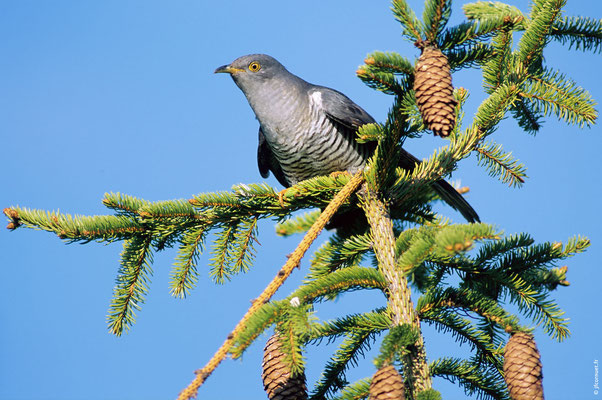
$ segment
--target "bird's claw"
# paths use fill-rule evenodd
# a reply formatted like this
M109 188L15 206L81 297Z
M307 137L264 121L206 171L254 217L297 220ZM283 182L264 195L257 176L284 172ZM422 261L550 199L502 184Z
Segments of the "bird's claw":
M341 175L345 175L350 178L351 178L352 175L348 172L350 171L335 171L329 174L331 175L328 175L332 178L336 178Z
M280 206L283 208L285 207L284 200L284 196L286 193L287 189L282 189L278 194L278 198Z

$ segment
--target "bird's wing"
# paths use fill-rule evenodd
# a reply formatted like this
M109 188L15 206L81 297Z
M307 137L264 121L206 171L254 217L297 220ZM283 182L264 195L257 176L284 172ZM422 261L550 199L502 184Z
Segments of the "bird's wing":
M354 142L357 140L357 131L363 125L376 122L368 113L343 94L333 89L317 86L309 90L311 101L324 112L327 117L334 123L340 127L339 132L343 133L345 138L349 141ZM357 146L364 149L364 153L368 155L372 154L376 148L377 142L368 142L360 144L356 143Z
M260 127L258 136L259 138L257 154L257 158L259 170L262 177L265 178L269 177L270 170L277 179L283 186L288 187L290 186L277 160L274 156L270 148Z
M349 140L355 140L354 134L360 126L376 121L365 111L340 92L331 89L318 87L311 90L310 95L315 104L319 104L330 119L347 128ZM439 180L433 184L433 188L442 199L453 208L457 210L470 222L480 222L479 217L472 207L456 189L444 180ZM409 171L413 170L420 161L410 153L402 149L401 156L398 161L400 166ZM373 150L376 146L376 142L362 144Z
M318 86L310 89L309 93L314 103L321 107L327 116L334 121L355 132L362 125L375 122L375 120L364 110L343 94L333 89Z

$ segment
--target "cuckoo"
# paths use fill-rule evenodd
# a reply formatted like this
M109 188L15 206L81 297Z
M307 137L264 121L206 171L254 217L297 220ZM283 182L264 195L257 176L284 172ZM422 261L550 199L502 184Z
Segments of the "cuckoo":
M246 97L259 122L259 140L257 156L259 170L262 177L267 178L271 171L283 186L288 187L306 179L339 171L355 172L362 169L376 148L375 143L358 143L356 139L359 126L376 122L369 114L343 94L333 89L312 84L289 72L282 64L272 57L264 54L252 54L239 57L230 64L217 68L214 73L228 73ZM433 183L432 188L445 202L458 211L470 222L479 222L479 216L463 197L447 181L439 180ZM405 169L411 170L421 161L403 149L398 164Z

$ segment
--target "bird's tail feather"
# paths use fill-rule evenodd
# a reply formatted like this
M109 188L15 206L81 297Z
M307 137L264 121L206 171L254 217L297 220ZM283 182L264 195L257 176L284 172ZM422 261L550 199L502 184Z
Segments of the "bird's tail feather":
M450 184L444 180L439 180L433 184L433 188L440 198L453 208L461 213L464 218L469 222L480 222L480 219L477 213L458 191Z
M432 189L438 194L440 198L453 208L461 213L468 222L480 222L480 218L476 212L471 206L457 190L445 180L439 180L433 184ZM421 162L420 160L402 148L399 164L402 168L409 170L413 170L415 166Z

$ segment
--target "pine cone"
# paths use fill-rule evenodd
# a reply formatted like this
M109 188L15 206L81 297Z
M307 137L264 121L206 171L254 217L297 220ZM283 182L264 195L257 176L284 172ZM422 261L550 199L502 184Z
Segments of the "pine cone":
M391 365L380 368L374 375L370 386L369 395L369 400L405 400L405 390L402 376L400 374L394 366Z
M415 67L414 88L416 101L424 123L428 129L432 130L434 134L443 137L448 136L455 126L456 122L455 106L457 102L453 95L453 88L450 69L447 58L439 49L434 46L424 42L421 42L416 45L422 49L422 53L417 62Z
M280 350L281 346L278 334L273 334L266 344L264 351L262 379L264 384L264 389L267 393L270 400L307 400L307 393L304 374L291 375L290 368L285 362L285 354Z
M522 332L518 332L511 337L506 345L504 353L504 363L503 367L505 380L512 400L544 400L542 381L543 379L542 369L542 365L536 344L532 335Z

